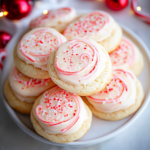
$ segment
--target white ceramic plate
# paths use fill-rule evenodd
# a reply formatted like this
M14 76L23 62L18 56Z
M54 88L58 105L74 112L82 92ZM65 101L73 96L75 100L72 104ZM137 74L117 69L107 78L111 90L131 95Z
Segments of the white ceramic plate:
M126 129L136 120L146 107L148 103L150 96L150 67L150 60L149 51L145 45L139 37L130 30L124 26L122 24L121 26L123 29L123 34L129 38L138 46L144 57L145 64L142 72L138 77L142 84L144 89L145 97L144 101L140 109L134 114L122 120L113 122L114 121L107 121L96 118L98 117L93 116L91 128L90 129L84 137L76 141L64 144L60 144L51 142L38 135L34 130L30 121L30 116L21 114L16 111L13 110L7 103L3 94L3 87L4 83L8 76L11 66L12 68L13 62L13 57L12 52L15 45L21 36L22 34L21 32L16 34L13 38L9 43L6 48L8 52L8 55L4 63L4 69L3 69L0 81L0 96L1 96L5 106L10 115L17 125L28 134L36 139L46 143L49 144L60 146L86 146L102 142L111 138L115 136L119 133Z

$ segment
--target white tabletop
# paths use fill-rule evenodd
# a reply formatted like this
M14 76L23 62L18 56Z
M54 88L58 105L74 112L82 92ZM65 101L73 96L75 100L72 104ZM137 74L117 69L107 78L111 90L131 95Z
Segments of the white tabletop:
M114 138L107 141L90 147L83 148L71 148L72 150L76 149L81 150L79 149L92 150L96 149L105 150L142 150L146 150L150 149L150 108L150 103L142 114L130 127ZM0 150L57 150L70 150L70 147L66 148L53 146L43 143L34 139L22 131L12 120L6 111L2 102L0 100ZM103 1L85 0L70 0L68 5L80 10L91 10L100 9L108 12L114 17L116 21L123 24L131 29L144 41L148 48L150 48L150 25L147 24L134 15L131 15L130 6L121 11L117 12L112 11L107 7ZM0 20L0 30L5 30L14 35L22 29L26 29L26 25L28 24L29 20L39 13L45 8L52 7L43 2L41 6L36 5L36 6L30 16L17 22L11 22L7 20L3 19ZM150 1L146 3L143 3L143 6L145 9L150 7ZM149 14L150 10L149 8ZM38 7L38 12L37 10Z

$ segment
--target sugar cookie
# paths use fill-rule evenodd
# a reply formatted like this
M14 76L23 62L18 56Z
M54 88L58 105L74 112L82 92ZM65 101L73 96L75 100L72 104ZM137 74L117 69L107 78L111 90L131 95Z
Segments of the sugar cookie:
M113 70L113 77L111 81L106 87L105 89L98 93L97 94L86 97L86 100L84 99L87 104L93 113L93 114L102 119L109 120L119 120L124 118L132 114L138 110L142 103L144 97L143 90L142 86L140 82L131 71L127 70L119 69L120 68Z
M142 71L144 64L142 55L139 50L137 46L130 40L124 37L123 38L119 46L114 52L110 53L110 57L112 62L113 68L117 68L116 67L129 69L136 75L140 74L141 70Z
M90 95L98 92L104 88L110 82L112 75L112 65L108 54L104 48L101 45L94 41L90 39L80 39L82 38L78 39L70 40L64 43L56 50L51 53L48 63L48 68L49 74L54 83L58 85L60 87L72 93L76 93L76 94L81 96Z
M92 118L92 114L90 110L87 106L82 100L81 97L77 96L62 89L57 86L46 92L37 99L33 106L31 114L31 121L33 125L34 128L38 134L49 140L53 142L60 143L64 143L71 142L80 138L86 134L86 133L89 129L91 125Z
M122 37L122 31L120 27L109 14L103 11L95 11L88 14L83 15L78 19L74 21L66 27L66 28L63 33L64 35L68 40L82 37L86 37L90 38L99 43L106 49L109 53L113 51L118 47Z
M28 103L24 101L20 101L14 94L15 93L13 93L8 80L5 82L4 89L4 94L7 101L10 106L21 113L25 114L29 114L31 111L33 104L34 103Z
M57 31L55 29L49 28L35 28L24 35L18 44L15 48L14 53L14 60L17 67L20 71L21 72L27 76L32 77L30 78L44 79L49 78L49 76L47 70L47 64L49 56L54 49L55 49L64 42L66 41L66 38Z
M12 70L12 71L9 76L9 81L6 81L5 85L5 89L4 90L5 96L7 100L11 107L12 107L22 113L30 113L32 105L39 95L40 95L48 89L54 86L56 86L50 78L46 79L33 79L28 77L24 75L15 67Z
M30 28L41 27L49 27L54 28L60 32L64 32L63 31L69 23L75 19L76 17L76 13L75 9L74 9L70 7L65 7L67 8L61 8L54 10L49 10L47 14L42 14L42 15L37 17L36 19L32 20L30 24Z

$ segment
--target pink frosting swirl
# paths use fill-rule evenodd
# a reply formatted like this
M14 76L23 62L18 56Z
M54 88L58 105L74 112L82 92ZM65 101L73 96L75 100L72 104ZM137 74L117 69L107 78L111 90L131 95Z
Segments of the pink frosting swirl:
M122 79L124 78L121 78L120 74L128 77L134 79L134 77L130 74L131 73L121 69L115 69L113 73L113 77L111 81L105 88L105 89L94 95L90 96L88 96L90 99L97 103L103 103L101 104L110 103L116 103L120 102L120 104L123 96L124 98L124 96L128 91L128 87L127 83Z
M45 124L51 127L52 126L54 126L61 125L61 124L69 122L69 123L65 128L61 129L61 132L64 133L67 131L78 121L80 112L80 103L78 97L78 96L72 94L62 89L61 89L57 86L46 92L42 98L42 102L41 100L40 103L36 108L36 116Z
M25 40L24 37L22 39L20 43L20 49L23 55L27 57L30 61L35 62L35 58L36 59L40 62L44 61L46 56L46 58L48 58L50 54L53 50L57 48L57 46L61 45L62 44L62 40L61 40L60 36L56 36L54 39L50 34L51 34L48 30L44 29L40 29L42 30L39 30L33 33L30 37L26 39L26 45L25 43L24 45L22 40ZM38 48L38 50L34 50L37 46ZM38 60L37 58L38 58L40 57L42 58ZM33 56L34 58L30 57ZM43 34L44 33L46 34Z
M110 15L105 12L101 11L95 11L85 15L84 15L76 21L75 21L72 23L65 29L63 34L64 34L67 39L69 39L81 37L86 37L91 38L96 41L101 41L108 37L111 33L112 25L113 20Z
M17 52L18 57L24 61L28 64L31 64L36 67L45 70L47 70L47 65L48 59L52 51L54 50L60 45L67 40L66 39L66 38L57 31L55 29L49 28L37 28L33 29L24 35L20 41L20 44L18 45Z
M75 54L71 53L71 55L69 57L68 61L66 60L68 62L69 62L71 69L72 69L72 66L76 64L73 64L77 62L72 63L74 62L72 60L74 56L75 57L76 57L81 60L79 61L85 64L79 71L71 71L73 70L70 71L64 70L59 67L59 57L56 61L56 65L55 63L57 71L60 71L58 72L64 75L74 75L78 74L87 69L92 62L93 61L95 60L95 64L93 68L85 75L81 78L79 79L82 80L88 78L91 76L97 71L99 62L100 60L100 56L96 47L90 43L89 42L88 40L84 39L75 39L73 40L69 40L69 42L74 42L70 45L70 49L71 51L77 49L75 48L80 48L80 43L84 44L84 47L85 51L83 51L83 53L79 55L78 53ZM88 51L86 51L88 47L90 48L91 52L90 54L86 53ZM85 57L88 60L86 64L85 62Z
M106 51L105 51L103 47L94 41L86 38L84 39L78 38L80 39L76 39L70 40L67 42L63 44L56 50L55 59L55 69L60 79L70 84L76 85L87 84L93 81L98 77L99 77L106 66L105 62L108 61L108 55Z

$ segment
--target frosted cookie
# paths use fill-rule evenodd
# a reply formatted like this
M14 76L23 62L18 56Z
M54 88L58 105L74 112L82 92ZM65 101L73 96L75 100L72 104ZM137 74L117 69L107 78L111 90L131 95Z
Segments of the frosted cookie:
M129 69L136 75L140 74L141 70L142 71L144 64L142 55L139 50L137 46L130 40L124 37L123 38L119 46L114 52L110 53L110 57L112 62L113 68L117 68L116 67Z
M52 51L58 47L60 45L66 41L66 38L57 31L55 29L49 28L35 28L24 35L18 44L15 48L14 53L14 59L16 67L20 70L23 74L32 78L43 79L45 79L49 78L49 77L47 69L47 65L48 59Z
M54 10L49 10L47 14L42 14L42 15L37 17L36 19L32 20L30 24L30 28L41 27L49 27L54 28L60 32L64 32L63 31L69 23L75 19L76 17L76 13L75 9L74 9L70 7L65 7L67 8L62 8Z
M122 37L122 31L120 27L108 13L101 11L95 11L84 15L67 26L63 33L64 35L68 40L81 37L86 37L90 38L99 43L106 49L109 53L113 51L118 47Z
M48 63L48 68L49 74L54 83L58 85L60 87L70 92L75 93L78 95L82 96L89 95L96 93L103 89L110 82L112 75L112 66L111 61L107 52L101 45L94 41L90 39L83 39L79 38L81 39L76 39L70 40L64 43L56 50L51 53Z
M92 114L90 110L86 104L82 101L81 97L77 96L62 89L57 86L46 92L37 99L34 104L31 113L31 121L33 125L34 128L38 134L49 140L53 142L60 143L64 143L71 142L75 140L79 139L86 134L86 133L89 129L91 125L92 118Z
M87 103L93 114L102 119L109 120L119 120L124 118L132 114L138 110L142 103L144 95L142 86L140 82L135 76L133 73L128 70L119 69L115 69L113 72L113 77L111 81L105 88L105 89L98 93L97 94L86 97L85 103L86 102Z
M11 107L20 112L25 114L29 114L31 110L32 106L34 102L37 98L40 95L48 89L54 86L56 86L55 85L50 78L46 79L32 79L24 75L23 75L15 66L9 76L9 80L6 81L4 88L4 93L7 101Z

